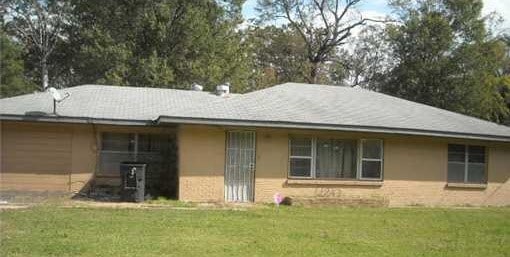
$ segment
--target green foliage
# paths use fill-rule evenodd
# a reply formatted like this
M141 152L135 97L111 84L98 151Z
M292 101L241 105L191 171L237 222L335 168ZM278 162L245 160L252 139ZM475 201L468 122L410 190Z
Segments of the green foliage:
M233 91L239 91L248 84L249 70L246 52L241 43L241 35L234 29L239 23L241 1L236 1L220 3L212 0L202 1L170 1L166 0L152 1L86 1L76 0L74 12L76 26L70 29L79 31L72 39L72 45L77 46L75 67L78 83L99 83L132 86L187 88L191 83L196 82L210 88L218 84L228 81L234 86Z
M252 55L253 66L256 71L261 73L256 77L255 88L253 89L258 89L287 82L305 82L309 72L308 63L305 50L306 46L305 43L299 34L290 28L284 27L266 26L268 27L253 27L245 31L247 44Z
M64 29L70 21L70 17L71 7L68 1L58 0L29 1L17 0L5 0L1 8L5 10L2 19L6 21L2 26L9 34L13 38L23 46L24 50L24 59L26 63L27 72L30 76L32 81L38 84L40 90L44 90L50 86L50 76L50 72L59 62L54 59L55 50L59 44L66 42L68 37ZM51 86L57 86L53 82ZM49 60L53 58L53 62Z
M494 37L486 27L487 17L481 17L482 0L392 0L391 4L399 21L380 26L368 26L361 32L351 52L342 48L354 28L367 23L367 19L347 19L334 9L352 11L360 1L261 0L258 4L260 14L258 26L241 29L243 0L166 0L144 1L57 0L35 1L7 0L4 8L0 8L2 22L2 49L1 92L4 97L32 91L49 79L51 86L64 87L88 83L171 88L187 88L193 83L204 85L206 90L212 90L218 83L231 82L233 92L247 92L286 82L307 82L342 85L346 82L419 102L497 122L510 124L510 49L510 37ZM266 21L273 21L280 26L260 26ZM333 17L337 19L323 19L323 15Z
M393 5L398 13L402 23L387 26L387 39L391 47L390 55L398 64L388 72L381 83L380 90L403 98L462 113L500 122L509 114L505 101L500 92L505 86L504 79L499 77L498 73L506 59L504 46L496 40L490 38L485 29L484 20L481 16L482 3L478 0L463 0L459 1L441 0L420 0L416 1L394 1Z
M23 58L23 48L5 34L3 30L0 30L0 97L8 97L33 92L38 88L26 78Z

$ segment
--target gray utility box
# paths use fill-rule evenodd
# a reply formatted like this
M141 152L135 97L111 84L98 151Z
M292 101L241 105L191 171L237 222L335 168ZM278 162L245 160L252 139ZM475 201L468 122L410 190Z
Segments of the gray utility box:
M143 202L145 197L145 175L147 164L143 163L135 162L123 162L120 164L121 186L122 191L121 196L123 201L138 202Z

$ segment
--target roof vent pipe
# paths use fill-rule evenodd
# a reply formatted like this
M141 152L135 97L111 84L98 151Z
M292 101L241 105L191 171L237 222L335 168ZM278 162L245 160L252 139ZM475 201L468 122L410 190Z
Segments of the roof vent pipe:
M200 85L196 83L193 83L191 86L191 90L194 91L203 91L203 86Z
M216 94L220 96L224 96L229 94L230 92L230 83L224 83L226 84L218 85L216 87Z

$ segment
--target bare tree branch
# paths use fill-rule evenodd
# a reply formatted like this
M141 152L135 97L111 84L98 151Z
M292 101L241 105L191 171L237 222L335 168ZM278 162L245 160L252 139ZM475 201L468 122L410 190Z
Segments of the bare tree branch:
M269 14L263 17L282 17L287 20L292 28L296 30L303 39L307 47L307 52L308 60L312 68L310 72L310 82L317 82L317 74L320 64L324 64L334 53L338 47L346 43L346 41L351 35L354 28L365 25L368 22L383 22L378 20L360 17L359 19L353 20L348 18L349 14L354 10L355 6L361 2L361 0L281 0L277 1L271 0L259 0L260 10L265 11Z
M14 0L8 2L5 7L8 11L12 19L7 22L7 27L13 28L15 36L25 43L25 48L30 52L35 53L40 63L42 83L41 89L45 90L49 83L48 72L48 59L55 49L62 35L64 26L69 19L67 15L70 7L68 1L42 1L32 0L28 1Z

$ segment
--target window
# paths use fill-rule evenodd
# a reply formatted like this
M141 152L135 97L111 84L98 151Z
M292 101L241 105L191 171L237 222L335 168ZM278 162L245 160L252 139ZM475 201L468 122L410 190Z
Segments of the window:
M290 177L312 177L312 158L313 160L312 153L313 149L312 144L312 138L292 138L290 146Z
M382 179L382 140L361 140L361 153L362 151L361 158L361 178L368 179Z
M101 152L99 158L100 160L99 165L99 169L98 173L104 175L115 175L119 174L119 166L121 162L126 161L134 161L135 147L135 134L125 133L102 133L101 142Z
M340 140L318 139L316 149L316 178L323 178L327 179L334 178L345 178L356 179L356 166L357 148L355 140Z
M486 182L485 166L485 147L481 146L472 146L453 144L448 144L448 182L459 183L479 183L481 184Z
M103 133L102 138L102 150L109 151L119 151L128 152L133 151L135 139L134 134L124 133Z
M335 179L382 179L382 140L360 140L360 141L349 139L327 139L307 137L292 137L290 140L289 177L294 178Z
M169 152L172 148L171 141L168 135L123 133L117 133L105 132L101 134L101 149L99 159L98 173L101 175L119 175L120 162L131 161L139 161L152 164L152 170L159 169L159 164L166 160L162 156L170 156Z

